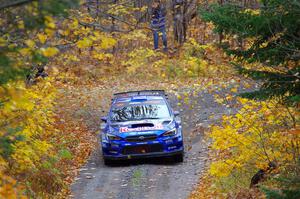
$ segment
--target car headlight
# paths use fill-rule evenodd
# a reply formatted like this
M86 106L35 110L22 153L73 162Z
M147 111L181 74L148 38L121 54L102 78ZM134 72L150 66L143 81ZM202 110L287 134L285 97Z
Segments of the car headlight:
M177 133L177 129L175 128L162 134L164 136L175 136Z
M117 140L121 140L122 138L118 136L111 134L106 134L107 141L108 140L113 140L111 141Z

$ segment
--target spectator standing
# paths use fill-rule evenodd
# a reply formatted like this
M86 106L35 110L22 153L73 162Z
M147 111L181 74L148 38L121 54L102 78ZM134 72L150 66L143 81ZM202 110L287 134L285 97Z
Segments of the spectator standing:
M154 49L156 50L158 49L159 41L159 36L161 32L163 45L164 47L164 51L167 51L167 44L166 25L166 11L165 7L161 4L160 0L154 0L151 11L151 28L153 31Z

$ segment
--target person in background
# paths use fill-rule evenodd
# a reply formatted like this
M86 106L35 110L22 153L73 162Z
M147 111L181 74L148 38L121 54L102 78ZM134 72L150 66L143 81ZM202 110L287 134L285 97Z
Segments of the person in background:
M153 30L154 48L156 50L158 49L159 37L159 33L163 34L162 35L162 39L164 48L164 51L167 51L167 44L166 25L166 11L165 7L162 6L160 0L154 0L153 5L152 3L151 18L151 29Z

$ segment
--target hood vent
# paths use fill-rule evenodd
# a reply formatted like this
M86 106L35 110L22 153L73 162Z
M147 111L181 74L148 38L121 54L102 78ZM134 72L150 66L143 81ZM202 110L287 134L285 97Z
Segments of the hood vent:
M170 120L166 120L165 122L164 120L162 124L165 126L169 125L172 121Z
M133 124L132 123L131 128L147 127L154 127L154 124L152 123L141 123L137 124Z

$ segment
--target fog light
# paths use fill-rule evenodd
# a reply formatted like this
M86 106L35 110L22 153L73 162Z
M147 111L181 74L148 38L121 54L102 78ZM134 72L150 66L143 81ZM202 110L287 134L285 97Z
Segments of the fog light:
M173 143L173 139L167 139L169 140L165 140L166 145L167 144L169 144Z
M102 146L103 148L107 148L108 147L107 143L104 143L103 141Z
M114 143L111 143L111 147L119 147L119 145Z
M168 147L169 151L170 150L177 148L177 146L172 146Z

